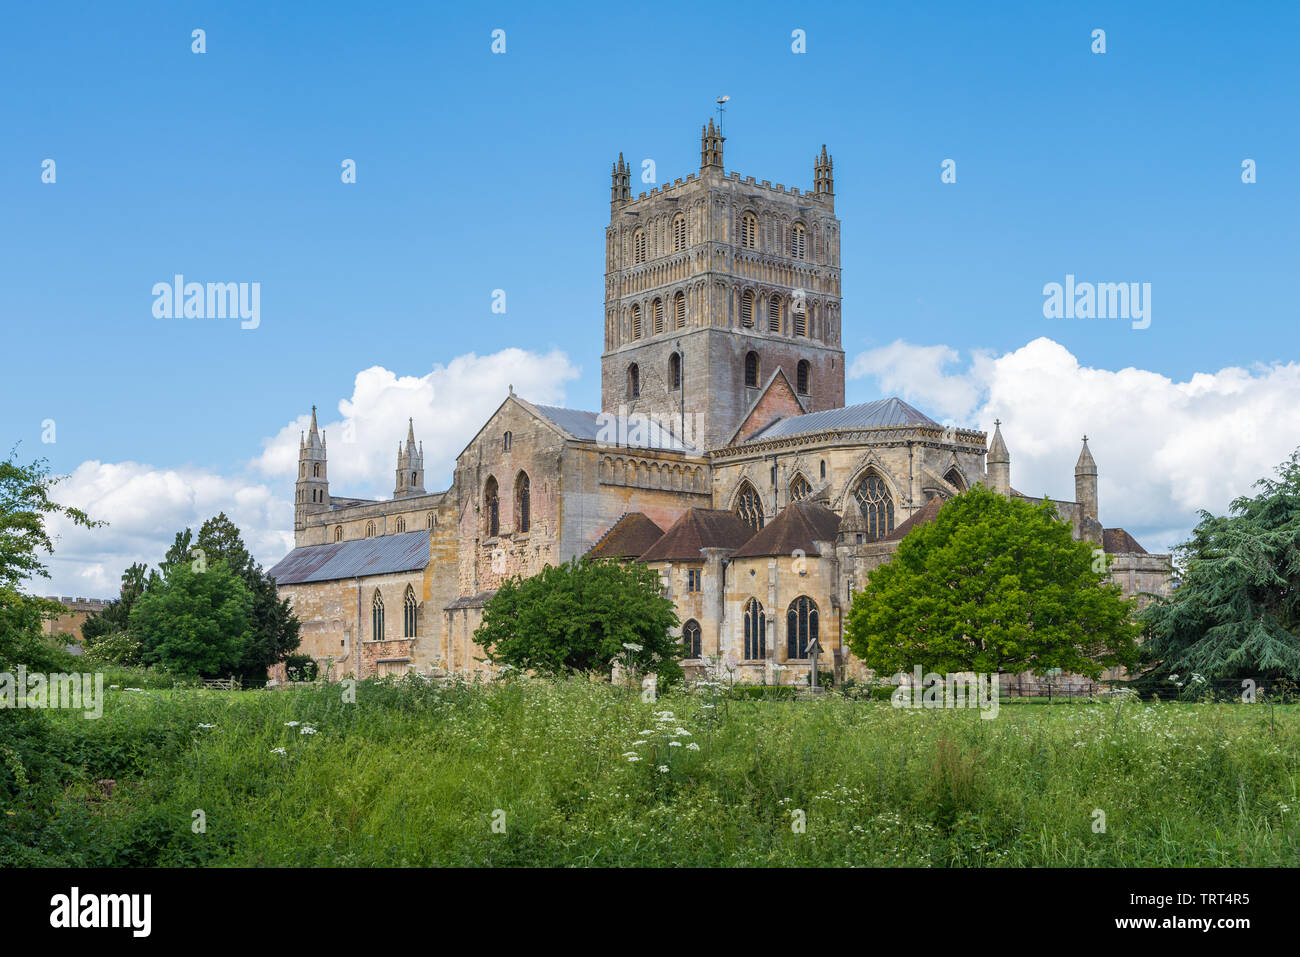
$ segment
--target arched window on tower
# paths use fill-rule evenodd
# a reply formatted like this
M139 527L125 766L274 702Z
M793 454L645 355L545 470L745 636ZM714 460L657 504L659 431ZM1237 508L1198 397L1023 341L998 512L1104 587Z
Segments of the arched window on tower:
M652 305L653 319L653 330L656 335L661 334L664 330L664 301L660 298L655 298Z
M385 635L384 605L380 591L376 588L373 594L372 603L372 629L371 640L383 640Z
M313 465L313 477L319 477L320 473L320 466L318 462Z
M757 217L751 212L747 212L742 215L741 230L741 246L752 249L757 248L757 234L758 224Z
M800 596L793 601L789 607L787 615L787 659L803 659L808 657L810 644L818 639L819 617L816 603L808 596Z
M681 354L675 351L670 357L669 362L669 387L673 392L681 388Z
M673 315L675 328L680 329L685 328L686 322L686 296L680 291L675 294L673 302Z
M674 251L684 250L687 245L687 240L686 219L684 215L679 213L674 218L672 222L672 247Z
M530 530L531 518L530 483L528 475L521 471L518 476L515 485L516 511L516 528L519 533L526 533Z
M802 260L806 258L806 227L801 223L795 223L792 228L791 235L791 257Z
M486 533L489 538L496 538L499 534L499 499L498 484L495 478L490 476L485 486L484 497L484 508L486 519Z
M641 312L640 304L632 304L631 311L632 339L637 339L641 338L642 331Z
M808 327L806 314L803 307L795 308L792 314L793 320L793 332L796 337L806 337L808 333Z
M403 605L403 637L412 638L417 636L417 618L418 604L412 587L408 585L405 593Z
M745 482L742 486L736 500L735 513L739 519L757 532L763 528L764 520L761 498L751 484Z
M805 477L801 474L797 474L790 484L790 500L792 503L802 501L810 497L813 491L811 485Z
M639 369L637 363L631 363L628 368L628 383L627 387L628 397L634 399L639 397L640 393Z
M741 321L743 326L748 327L752 327L754 323L754 294L752 290L745 290L742 295L741 300Z
M768 328L770 332L781 332L781 301L778 296L774 295L768 300Z
M758 353L751 351L746 354L745 361L745 386L751 388L755 388L759 386L760 365Z
M634 263L638 264L646 262L646 235L644 229L637 229L633 236L634 258Z
M745 660L763 660L766 656L765 629L765 618L762 605L756 599L752 598L744 605L743 618L744 644L743 651Z
M854 495L862 512L866 524L868 540L880 539L889 534L894 528L894 505L886 484L883 479L873 471L868 471L855 490Z
M697 620L690 619L683 625L682 634L684 649L684 657L688 659L697 659L701 657L702 648L701 633L701 628Z
M810 391L810 363L806 360L800 360L797 366L796 387L798 394L803 395L808 395Z

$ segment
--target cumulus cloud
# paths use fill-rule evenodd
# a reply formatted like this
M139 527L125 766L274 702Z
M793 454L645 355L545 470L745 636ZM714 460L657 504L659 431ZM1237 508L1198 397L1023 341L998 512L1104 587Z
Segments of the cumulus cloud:
M963 367L956 351L944 346L917 346L901 340L858 356L850 367L853 377L873 377L884 391L897 394L935 416L991 432L998 418L1011 454L1012 485L1026 494L1074 499L1073 468L1085 433L1098 465L1100 515L1103 525L1128 527L1149 550L1164 550L1185 538L1202 507L1221 514L1234 497L1251 492L1252 482L1269 474L1300 442L1300 362L1198 372L1185 382L1137 368L1110 370L1082 365L1065 347L1048 338L1039 338L1003 356L974 352Z
M309 412L288 422L276 435L262 439L260 453L225 473L200 467L85 461L57 487L56 501L85 509L92 517L110 522L108 527L86 531L63 520L51 520L50 531L56 538L49 579L31 582L31 589L39 593L111 598L118 595L121 571L137 560L156 566L177 533L224 511L239 528L254 557L269 567L292 547L293 492L300 434L309 427ZM408 417L414 419L417 439L423 441L427 488L433 492L447 487L456 457L514 386L517 395L540 404L564 404L564 385L580 374L562 351L541 354L510 347L489 355L468 354L435 366L424 376L404 376L377 366L358 372L349 398L322 398L317 423L327 431L331 490L335 494L380 498L392 495L398 441L405 440Z
M378 366L361 371L355 377L352 397L339 400L333 413L318 409L318 424L326 432L331 492L369 497L391 497L398 444L406 439L408 419L413 419L416 439L424 444L426 487L432 492L448 486L455 458L506 396L511 385L522 398L548 406L564 402L564 384L578 377L579 371L560 350L541 355L512 347L484 357L471 353L437 365L425 376L402 376ZM296 472L299 440L311 422L309 412L287 423L277 435L263 441L263 452L251 463L256 471L268 477L293 479Z

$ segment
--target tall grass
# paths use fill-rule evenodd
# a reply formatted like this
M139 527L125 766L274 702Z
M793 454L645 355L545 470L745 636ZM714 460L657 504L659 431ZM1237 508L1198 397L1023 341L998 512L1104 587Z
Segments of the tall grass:
M996 720L982 720L977 711L908 711L880 702L842 700L739 700L678 694L648 704L626 690L577 679L444 686L410 678L396 683L362 683L350 704L339 686L251 692L185 690L110 691L102 720L51 712L52 744L65 766L57 785L19 787L0 818L0 860L12 864L130 865L987 866L1295 865L1300 862L1297 709L1247 705L1125 702L1003 709Z

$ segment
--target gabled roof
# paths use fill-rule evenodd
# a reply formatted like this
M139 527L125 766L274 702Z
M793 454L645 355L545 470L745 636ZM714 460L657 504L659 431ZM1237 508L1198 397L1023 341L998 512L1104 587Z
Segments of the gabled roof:
M1146 550L1123 528L1103 529L1103 550L1109 554L1147 554Z
M613 445L631 441L629 447L695 453L699 451L683 441L674 430L680 431L680 421L672 414L655 414L632 412L623 417L615 413L599 413L556 407L533 405L531 408L569 435L580 441L604 442Z
M943 499L936 497L930 499L907 519L895 527L893 531L884 537L883 541L899 541L915 528L933 521L937 516L944 503Z
M587 558L624 560L638 558L665 534L662 529L641 512L630 512L621 516L587 553Z
M379 575L423 569L429 563L429 532L424 530L335 543L295 548L267 572L281 585Z
M782 368L778 366L771 374L766 383L742 416L728 443L730 445L736 444L742 435L746 438L757 433L773 422L786 417L798 417L806 413L805 404L789 381Z
M871 402L780 419L747 439L747 443L794 435L837 429L846 430L892 426L923 425L939 427L938 423L897 397L889 397Z
M754 535L754 531L733 513L724 510L689 508L656 543L640 556L639 560L645 562L676 561L703 561L700 549L712 547L736 549Z
M820 556L814 542L835 542L841 521L838 515L819 503L806 500L789 505L773 520L734 553L732 558L779 556L792 556L798 549L808 556Z

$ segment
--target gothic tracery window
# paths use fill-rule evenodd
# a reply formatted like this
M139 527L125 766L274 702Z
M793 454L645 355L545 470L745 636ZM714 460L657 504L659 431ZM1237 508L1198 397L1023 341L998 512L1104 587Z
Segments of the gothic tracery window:
M810 484L802 474L797 474L790 484L790 502L796 502L803 501L811 496L813 490Z
M764 520L761 499L753 486L745 482L736 500L735 513L739 519L757 532L763 528Z
M868 540L879 539L889 534L894 528L894 504L884 480L874 472L868 472L856 488L854 494L866 523Z
M417 637L417 611L418 607L413 588L408 584L403 603L403 636L409 638Z
M966 484L959 471L953 466L944 476L944 480L959 490L964 492L966 489Z
M384 616L384 604L380 593L377 588L373 594L372 603L372 640L383 640L385 627Z
M685 656L689 659L697 659L701 657L701 629L698 621L692 619L683 624L682 634Z
M365 531L365 538L374 537L376 533L376 524L372 521L367 523Z
M766 656L765 629L765 618L762 605L756 599L752 598L744 605L743 618L744 644L743 652L745 660L763 660Z
M803 659L808 657L810 644L818 639L819 615L816 603L808 596L800 596L793 601L789 607L787 615L787 659Z
M398 518L396 521L396 532L400 534L406 532L406 522L405 518Z

